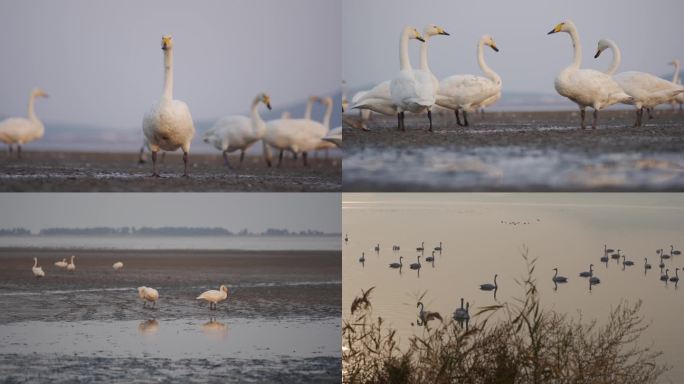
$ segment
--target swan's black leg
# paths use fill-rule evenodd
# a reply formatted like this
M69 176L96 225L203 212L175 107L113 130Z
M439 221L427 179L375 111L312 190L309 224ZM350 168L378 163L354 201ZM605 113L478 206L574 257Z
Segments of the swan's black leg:
M401 118L401 129L402 131L406 131L405 122L405 113L403 110L400 114Z
M239 167L237 168L241 169L242 165L244 160L245 152L244 150L241 150L240 160Z
M596 129L597 119L597 117L598 111L595 109L594 108L593 115L592 129Z
M281 149L279 155L279 160L277 166L279 168L281 167L283 156L283 149Z
M429 132L433 132L432 119L432 114L430 109L428 109L427 114L429 121Z
M142 164L146 162L145 156L144 154L145 146L143 145L140 150L138 162L140 164Z
M401 131L402 130L401 127L402 122L401 121L401 112L398 112L397 115L397 130Z
M654 118L652 114L652 108L647 108L648 115L649 119L653 119Z
M582 108L580 109L581 113L581 129L586 129L585 122L585 112L586 112L584 108Z
M308 162L307 160L308 156L307 152L303 152L302 155L303 161L303 165L306 167L308 167Z
M641 108L636 110L636 116L633 128L639 127L641 124L641 116L643 112L643 111Z
M184 168L184 172L183 177L189 177L188 172L188 153L186 152L183 153Z
M464 125L465 127L469 126L469 123L467 117L467 111L465 110L463 110Z
M162 164L164 164L166 155L166 152L162 152L160 162Z
M227 151L223 151L223 154L222 154L224 161L224 165L230 169L232 170L232 167L230 163L228 158Z
M159 175L156 170L157 152L158 151L152 151L152 156L153 170L152 177L159 177Z
M460 110L456 109L454 111L456 117L457 125L459 126L463 126L460 120L459 111Z

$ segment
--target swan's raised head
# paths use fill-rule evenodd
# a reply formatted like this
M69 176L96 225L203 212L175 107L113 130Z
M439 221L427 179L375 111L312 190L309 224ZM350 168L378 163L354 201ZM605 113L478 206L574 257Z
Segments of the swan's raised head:
M261 93L260 96L260 101L270 110L272 109L270 103L270 96L265 93Z
M598 58L603 51L609 48L610 48L612 42L608 39L600 39L597 46L597 51L594 57L594 58Z
M173 43L172 36L168 35L164 35L163 37L162 35L162 41L161 46L163 50L168 50L172 48L173 47Z
M32 95L35 97L48 97L48 95L46 92L39 88L34 88L32 91Z
M449 36L450 34L445 31L442 27L432 24L425 27L423 33L424 36L431 36L442 35Z
M498 52L499 50L493 38L489 35L483 35L481 39L483 43L491 48L495 51Z
M675 59L673 60L668 64L675 66L675 67L679 67L680 66L680 62L679 59Z
M411 39L416 39L422 42L426 42L425 41L423 37L418 30L414 27L406 27L406 30L408 30L408 38Z
M565 21L556 25L551 31L547 33L548 35L560 32L569 32L575 29L574 23L571 21Z

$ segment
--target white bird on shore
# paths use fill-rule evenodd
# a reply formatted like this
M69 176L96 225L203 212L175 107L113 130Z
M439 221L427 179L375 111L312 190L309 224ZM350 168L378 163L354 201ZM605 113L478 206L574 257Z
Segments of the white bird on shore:
M40 278L45 276L45 274L42 268L42 267L37 266L37 259L38 258L34 257L34 264L32 268L33 275L37 278Z
M60 268L66 268L68 264L65 257L60 261L58 261L54 263L54 265Z
M202 300L206 301L210 303L210 309L216 309L217 303L227 299L228 293L228 289L225 285L221 285L218 290L212 290L206 291L196 298L198 300Z
M47 93L38 88L34 88L31 93L29 98L28 113L28 118L9 118L0 122L0 140L9 146L10 153L12 153L13 145L17 145L17 156L21 159L21 146L29 142L42 138L44 134L44 126L35 113L34 108L34 101L36 97L48 97Z
M188 156L191 142L195 133L193 121L187 104L179 100L173 100L173 43L171 35L162 36L162 49L164 53L164 66L165 70L164 89L161 99L145 114L143 121L143 131L152 152L153 172L152 176L159 176L156 170L156 159L158 150L174 151L181 147L183 152L184 170L183 176L188 176Z
M457 120L457 124L461 126L468 126L467 113L470 110L482 108L495 102L501 97L502 81L499 75L488 67L484 60L483 46L487 45L497 53L499 50L491 36L487 35L483 35L479 40L477 46L477 55L478 63L485 76L465 75L453 75L443 79L440 83L437 97L436 104L442 107L454 110ZM459 111L463 111L464 123L460 124Z
M75 257L73 254L70 259L70 263L67 265L66 269L69 271L73 271L77 268L76 267L74 263L74 259Z
M261 102L271 111L270 98L266 93L260 93L252 101L249 118L245 116L239 115L224 117L218 120L213 127L204 133L203 138L204 142L212 145L222 152L224 163L228 168L232 168L228 160L228 154L240 149L240 168L243 163L245 152L255 143L262 138L265 132L265 123L259 114L258 107Z
M140 286L142 287L138 287L138 293L139 297L143 300L143 307L145 307L147 302L149 302L153 303L153 306L156 306L156 302L159 298L159 294L157 290L156 289L144 286Z
M674 84L681 85L681 79L679 78L680 72L680 60L676 59L668 63L674 66L674 72L672 82ZM675 104L679 104L679 110L682 111L682 106L684 103L684 94L678 94L671 102L672 108L674 112L675 108Z
M112 267L113 267L114 270L117 271L121 270L123 267L124 266L122 262L118 261L119 262L115 262Z
M581 128L586 129L585 121L586 107L594 108L592 128L596 129L598 111L606 107L619 103L631 103L634 99L626 93L610 75L591 69L580 69L582 59L581 46L577 30L572 20L558 23L548 34L567 32L571 37L574 49L574 57L573 62L559 73L555 80L555 88L558 93L576 103L580 109L581 121Z
M614 80L618 83L627 94L631 96L634 100L627 104L633 104L636 108L636 116L634 127L638 127L642 126L642 118L644 109L650 109L660 104L668 103L678 95L684 93L684 87L647 73L635 71L630 71L624 72L614 75L613 74L619 66L621 61L621 53L616 43L609 39L602 39L598 42L597 51L594 57L598 58L603 51L610 48L613 52L613 57L611 65L606 72L608 75L613 75Z

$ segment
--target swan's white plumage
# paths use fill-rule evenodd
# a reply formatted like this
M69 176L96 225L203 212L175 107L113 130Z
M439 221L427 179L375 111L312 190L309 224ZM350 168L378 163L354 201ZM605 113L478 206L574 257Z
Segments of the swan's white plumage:
M54 265L60 268L66 268L68 264L65 257L60 261L58 261L54 263Z
M42 138L44 134L44 126L35 113L34 108L34 102L36 97L48 97L47 93L38 88L34 88L31 93L29 98L28 117L24 118L15 117L6 119L0 122L0 140L6 144L11 145L22 145L35 140Z
M206 291L199 295L196 299L199 300L203 300L211 303L215 305L220 302L227 299L228 293L228 289L225 285L221 285L218 290L210 290Z
M333 143L335 146L340 147L342 146L342 127L340 126L341 127L337 127L330 130L327 135L323 137L323 140Z
M74 261L75 256L73 254L70 259L70 261L66 268L69 271L74 271L76 268Z
M422 112L428 109L434 104L436 91L433 84L432 76L425 70L414 70L411 66L408 54L408 39L413 38L423 41L424 40L418 31L413 27L405 27L402 31L400 38L400 71L390 82L390 97L398 112L408 111L416 113Z
M271 147L281 150L287 150L294 153L308 152L318 149L325 149L323 138L328 132L329 123L332 112L332 100L328 98L321 99L315 98L327 106L323 122L319 122L309 119L277 119L266 122L266 131L263 138L265 144Z
M34 277L39 278L46 276L44 272L42 268L43 267L37 266L37 258L34 257L34 264L32 268L32 272L34 276Z
M112 267L116 271L121 270L123 267L124 266L122 262L118 261L120 262L115 262Z
M251 117L237 115L224 117L220 119L204 134L203 139L206 143L212 144L215 148L221 151L230 153L238 150L245 151L262 138L265 132L265 123L261 118L258 111L258 105L262 102L270 109L270 97L263 92L256 96L251 105Z
M159 297L159 293L156 289L144 286L140 286L142 287L138 287L138 294L141 299L145 302L150 301L148 302L156 303Z

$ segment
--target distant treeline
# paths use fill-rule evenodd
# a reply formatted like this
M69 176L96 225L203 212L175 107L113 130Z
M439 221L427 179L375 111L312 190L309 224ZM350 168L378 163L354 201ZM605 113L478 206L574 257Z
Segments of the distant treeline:
M91 236L105 236L110 235L125 236L129 235L150 236L264 236L315 236L338 235L340 234L328 234L321 231L313 230L291 231L284 229L270 228L263 232L257 233L244 229L236 233L230 231L221 227L107 227L76 228L55 227L40 230L39 235L45 236L68 235ZM0 229L0 236L8 236L31 235L30 231L24 228L15 228L13 229Z

